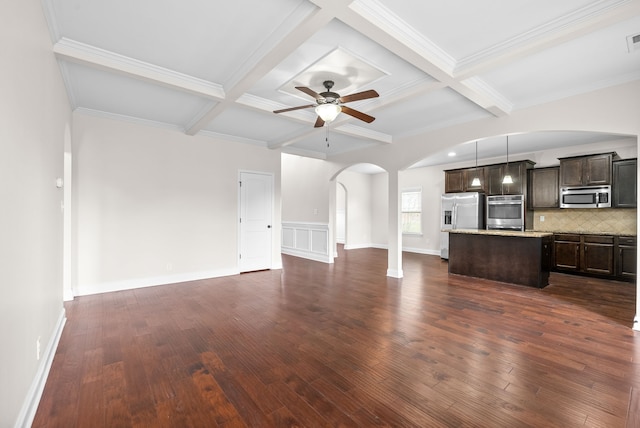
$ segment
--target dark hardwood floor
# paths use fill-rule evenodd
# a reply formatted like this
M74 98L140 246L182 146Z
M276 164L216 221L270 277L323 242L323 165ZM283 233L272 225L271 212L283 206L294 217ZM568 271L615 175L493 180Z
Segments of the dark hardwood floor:
M438 257L404 253L404 279L386 278L387 254L383 249L343 250L333 266L283 255L285 269L77 298L66 304L68 318L33 427L276 427L280 426L507 427L640 427L640 342L631 328L635 310L635 284L624 283L552 273L549 287L538 289L448 275L446 263Z

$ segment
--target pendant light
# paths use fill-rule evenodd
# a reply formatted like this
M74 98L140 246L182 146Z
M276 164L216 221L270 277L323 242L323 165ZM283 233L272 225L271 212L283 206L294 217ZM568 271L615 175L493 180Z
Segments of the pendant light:
M507 134L506 141L507 153L506 172L503 178L502 184L513 184L513 180L509 172L509 151L508 140L508 136Z
M475 176L472 181L471 185L475 187L480 187L481 185L480 179L479 179L477 171L478 161L477 162L478 154L477 156L478 151L477 146L478 148L478 143L476 140L475 145Z

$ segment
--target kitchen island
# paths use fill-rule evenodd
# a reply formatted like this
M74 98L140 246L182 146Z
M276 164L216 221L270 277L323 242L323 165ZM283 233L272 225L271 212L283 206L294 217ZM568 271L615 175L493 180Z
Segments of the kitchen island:
M548 285L549 272L551 267L551 253L553 234L548 232L481 230L454 229L449 231L449 273L541 288Z

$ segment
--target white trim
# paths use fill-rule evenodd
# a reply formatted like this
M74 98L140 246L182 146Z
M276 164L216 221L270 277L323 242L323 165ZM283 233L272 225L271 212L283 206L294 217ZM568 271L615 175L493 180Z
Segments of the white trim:
M402 269L397 270L393 269L388 269L387 271L387 275L388 277L399 278L403 278L403 273Z
M403 252L418 253L416 254L430 255L439 256L440 254L440 250L434 250L426 249L411 247L403 247L402 250Z
M455 59L440 47L409 25L378 0L356 0L349 6L352 10L365 19L383 30L418 54L423 57L450 76L452 75L456 65Z
M317 261L328 263L333 263L333 259L330 254L329 249L329 225L325 223L307 222L283 222L281 226L281 253Z
M135 117L121 114L114 113L82 107L77 107L72 111L75 113L113 120L123 121L140 125L166 129L184 133L185 131L184 127L178 125Z
M80 296L135 289L184 282L236 275L240 273L236 267L235 269L226 269L211 271L192 272L163 276L152 277L131 279L92 284L82 284L78 286L76 295Z
M17 428L26 428L31 426L38 408L48 375L50 371L66 320L65 309L62 308L53 333L49 340L46 348L37 370L36 374L26 396L14 427Z
M414 253L418 254L427 255L440 256L440 250L435 250L427 249L412 247L403 247L402 250L404 252ZM371 244L370 247L373 248L388 250L388 244Z
M283 247L281 251L282 254L293 256L315 261L331 264L333 263L333 259L325 255L310 253L312 252L302 251L290 248L285 248Z
M132 58L74 40L63 37L53 45L54 54L58 58L86 65L99 69L113 71L149 81L209 99L222 100L226 97L222 85Z

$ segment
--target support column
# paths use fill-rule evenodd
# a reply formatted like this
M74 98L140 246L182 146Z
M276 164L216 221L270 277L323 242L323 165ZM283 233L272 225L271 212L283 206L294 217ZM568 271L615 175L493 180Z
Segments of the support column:
M401 193L399 189L399 172L396 170L388 172L388 178L389 182L388 189L388 207L389 211L388 220L388 263L387 276L397 278L403 278L402 261L402 240L401 217L400 208L401 210Z

